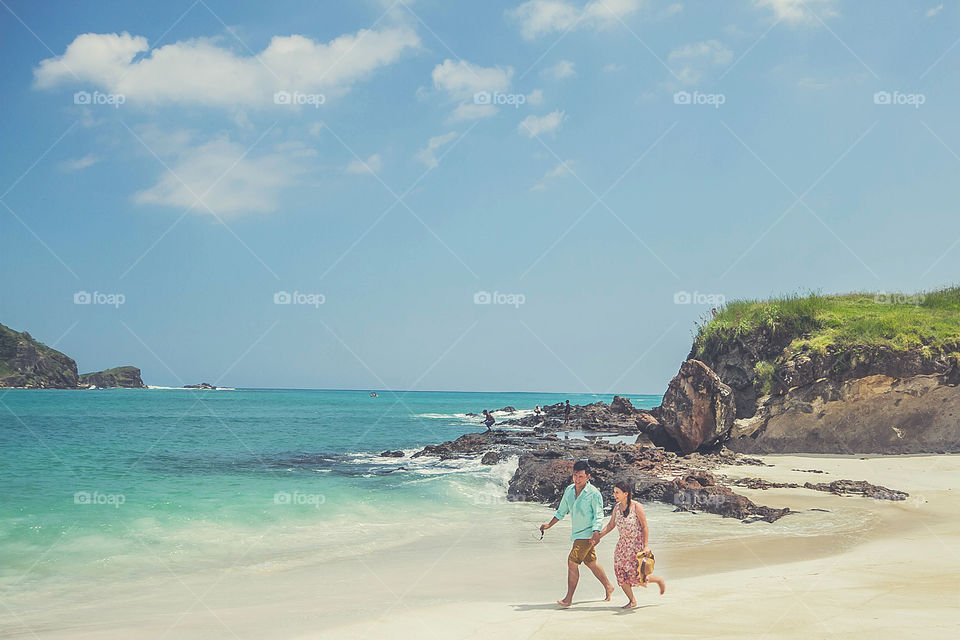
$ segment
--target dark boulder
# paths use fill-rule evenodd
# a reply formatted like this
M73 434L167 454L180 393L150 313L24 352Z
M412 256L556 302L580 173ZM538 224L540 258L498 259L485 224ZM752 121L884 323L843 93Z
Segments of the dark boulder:
M481 459L481 463L487 465L494 465L502 461L505 456L499 452L495 451L488 451L483 455Z
M736 414L733 392L707 365L697 360L687 360L682 364L678 373L669 384L659 411L659 421L665 431L679 446L683 452L690 453L699 449L707 449L721 442L728 436Z

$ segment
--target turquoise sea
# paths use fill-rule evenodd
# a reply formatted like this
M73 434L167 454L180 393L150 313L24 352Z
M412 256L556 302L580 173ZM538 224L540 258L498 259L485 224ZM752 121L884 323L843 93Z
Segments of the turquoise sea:
M503 504L508 481L517 466L515 459L490 467L478 462L379 457L379 451L401 449L408 455L420 447L484 429L479 420L463 414L510 405L522 411L568 399L574 404L612 400L612 395L543 394L539 393L383 392L371 399L368 391L117 389L80 391L7 390L0 393L0 586L7 594L52 594L82 584L126 581L169 572L178 573L227 566L278 568L294 566L305 557L358 555L409 541L424 529L439 531L476 505ZM660 404L660 395L629 395L635 406L647 408Z

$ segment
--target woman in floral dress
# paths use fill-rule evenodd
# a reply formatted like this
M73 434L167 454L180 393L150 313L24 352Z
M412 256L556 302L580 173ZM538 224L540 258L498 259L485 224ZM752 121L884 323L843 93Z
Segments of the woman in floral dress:
M648 529L643 508L641 504L633 500L631 483L618 482L614 489L615 506L610 521L599 534L601 538L616 527L620 536L614 552L614 567L617 581L630 601L621 608L627 609L637 607L633 591L634 586L646 587L648 582L658 583L662 595L665 590L665 581L658 576L648 575L645 580L640 576L637 554L648 551Z

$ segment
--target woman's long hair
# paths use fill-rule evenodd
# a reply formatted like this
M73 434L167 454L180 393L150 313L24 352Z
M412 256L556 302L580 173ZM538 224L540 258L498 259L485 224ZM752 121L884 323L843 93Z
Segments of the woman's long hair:
M627 499L623 514L624 517L628 517L631 506L633 495L633 488L631 484L625 481L620 481L615 484L615 487L627 494Z

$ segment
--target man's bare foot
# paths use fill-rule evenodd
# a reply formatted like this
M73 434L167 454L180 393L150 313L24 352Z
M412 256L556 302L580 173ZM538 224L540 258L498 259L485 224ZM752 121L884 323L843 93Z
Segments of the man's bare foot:
M637 605L635 601L631 601L621 607L623 609L631 609L636 607Z
M570 602L563 600L558 600L557 603L560 607L565 608L572 606L572 602Z
M611 599L612 593L616 590L614 586L611 584L606 587L606 596L604 600L604 601L609 602Z

